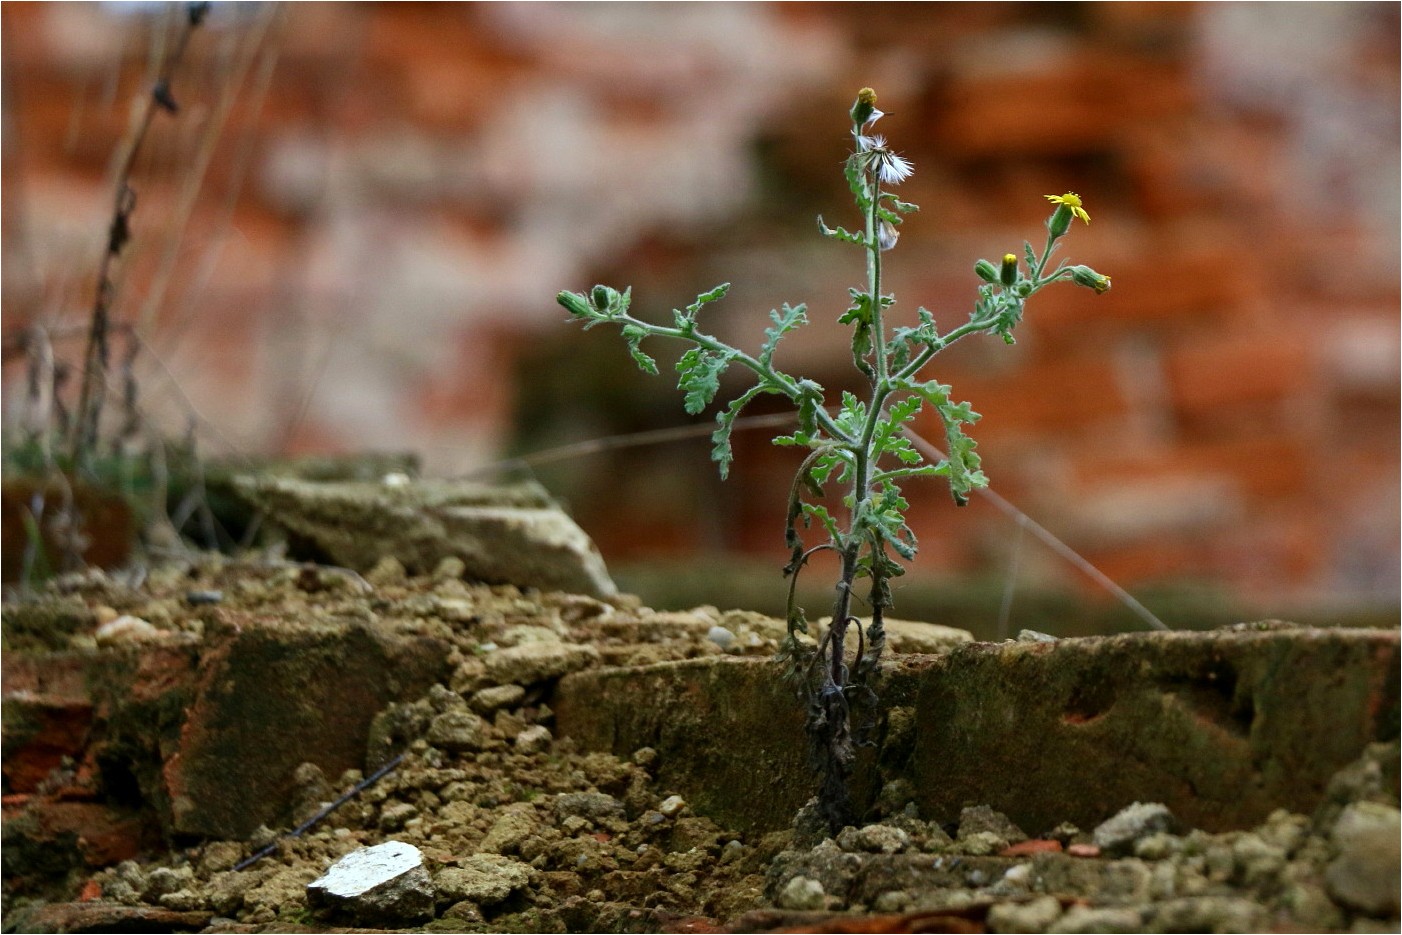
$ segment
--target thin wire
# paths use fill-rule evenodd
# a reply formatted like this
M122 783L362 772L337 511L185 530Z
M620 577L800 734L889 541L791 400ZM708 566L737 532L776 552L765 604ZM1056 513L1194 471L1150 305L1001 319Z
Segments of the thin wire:
M1171 629L1141 603L1068 545L996 492L987 487L976 490L1006 515L1013 518L1064 559L1114 595L1152 628L1162 630ZM922 453L931 460L943 460L946 456L935 446L906 427L903 432Z
M369 776L364 778L348 791L333 802L325 806L309 819L290 832L283 835L242 861L233 868L235 872L243 870L275 851L283 840L291 838L298 838L343 805L358 795L396 767L405 759L406 753L400 753Z
M530 454L493 462L460 475L463 479L523 468L531 468L544 464L622 449L660 444L711 435L715 430L714 424L703 423L604 437L550 448ZM734 421L733 430L742 430L785 425L795 421L796 416L793 412L768 415L742 417Z
M712 424L696 424L606 437L554 447L526 455L494 462L461 475L466 478L498 473L512 469L529 469L543 464L611 451L690 439L711 434L715 430ZM1063 541L1001 495L986 487L975 490L1017 523L1020 537L1026 529L1054 552L1117 598L1151 628L1161 630L1171 629L1138 600ZM758 416L742 416L734 421L733 430L737 431L791 424L797 417L792 412ZM946 459L943 452L907 427L903 429L905 435L932 462ZM1010 610L1011 593L1004 591L1004 608L1000 615L1000 627L1006 624L1002 614ZM1018 567L1016 556L1008 574L1015 575Z

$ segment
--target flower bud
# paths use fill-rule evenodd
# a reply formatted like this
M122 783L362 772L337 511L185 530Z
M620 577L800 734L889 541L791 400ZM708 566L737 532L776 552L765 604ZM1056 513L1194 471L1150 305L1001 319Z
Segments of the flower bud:
M979 259L974 266L974 270L979 277L985 281L991 283L995 283L999 281L999 269L986 259Z
M1065 204L1058 204L1047 222L1047 228L1052 238L1058 238L1066 234L1069 229L1073 216L1071 208Z
M582 317L590 317L593 313L588 301L582 295L567 291L563 291L557 294L556 300L561 305L572 315Z
M616 290L601 284L594 286L591 294L592 302L595 308L600 311L608 311L615 303L618 295Z
M876 94L873 89L866 87L860 90L850 112L851 120L859 127L865 126L875 112Z
M1001 266L999 272L999 281L1006 287L1010 287L1016 282L1017 276L1017 255L1008 253L1003 256Z
M1100 274L1089 267L1081 265L1071 268L1071 278L1076 284L1093 289L1098 294L1103 294L1111 288L1111 278Z

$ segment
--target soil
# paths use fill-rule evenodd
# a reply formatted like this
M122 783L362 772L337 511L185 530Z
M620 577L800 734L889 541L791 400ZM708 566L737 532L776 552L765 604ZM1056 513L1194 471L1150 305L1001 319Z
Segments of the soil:
M989 808L967 808L958 816L922 816L901 782L883 789L871 824L828 838L805 809L787 830L746 834L719 826L659 779L659 753L646 747L622 756L577 748L572 739L555 737L549 692L566 671L723 655L771 655L778 649L775 622L755 614L700 608L682 613L653 612L627 596L605 599L466 583L452 558L431 574L412 576L388 559L364 575L328 568L203 556L159 567L135 582L94 572L59 580L43 595L6 608L6 651L141 652L211 640L216 622L244 615L295 622L300 628L354 616L443 641L448 673L415 700L389 704L371 722L363 768L329 776L311 762L296 770L296 806L284 827L259 827L248 840L179 841L103 869L85 868L36 884L32 868L12 863L23 850L7 833L5 931L152 930L232 932L336 931L308 907L305 889L335 861L359 848L393 840L420 848L436 894L433 919L389 930L531 932L604 931L1397 931L1397 744L1377 745L1338 777L1315 815L1275 812L1258 828L1214 834L1183 827L1164 809L1129 810L1098 828L1020 828ZM387 764L391 769L296 837L287 833ZM1392 880L1370 881L1353 866L1392 868ZM65 761L48 783L59 786L79 765Z

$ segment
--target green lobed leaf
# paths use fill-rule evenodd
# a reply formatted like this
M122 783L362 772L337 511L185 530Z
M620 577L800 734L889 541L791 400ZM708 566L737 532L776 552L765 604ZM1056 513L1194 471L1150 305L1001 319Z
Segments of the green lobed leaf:
M867 405L852 392L844 390L842 394L842 402L840 410L835 420L839 426L855 435L859 434L866 418Z
M906 464L918 464L921 460L921 456L902 431L902 427L913 419L923 405L923 398L918 395L912 395L893 403L887 408L885 417L877 422L872 441L874 459L887 454L893 455Z
M841 537L836 522L824 506L817 504L802 502L801 507L805 526L810 525L812 519L816 518L823 526L831 539L836 540Z
M840 226L835 228L827 226L820 214L818 221L820 232L823 236L864 247L868 246L864 235L850 232Z
M863 172L861 156L853 152L848 158L844 167L844 175L851 191L860 210L864 212L870 208L871 202Z
M719 389L719 378L737 352L730 350L723 352L716 352L700 348L691 348L684 353L675 366L679 374L678 387L685 392L684 407L689 414L699 414L714 398Z
M746 405L763 392L776 392L772 388L764 384L758 384L733 400L725 410L717 413L716 418L718 425L712 434L713 448L711 454L712 460L716 462L722 479L727 479L730 463L734 460L730 438L735 420Z
M687 311L694 316L705 305L723 298L729 291L731 284L727 282L718 285L709 291L698 295L694 303L688 306Z
M808 323L806 312L806 304L800 303L797 307L792 307L785 303L781 310L771 310L770 317L775 327L765 329L766 338L759 355L759 361L766 366L770 365L780 339L785 335Z
M838 324L851 324L870 325L873 319L873 304L871 295L854 287L848 289L852 300L852 305L842 313L838 320Z
M915 327L900 326L893 329L892 336L887 345L887 354L892 372L905 368L918 346L939 346L940 338L936 322L932 314L921 306L917 311L920 323Z
M917 543L914 535L905 522L904 515L909 505L896 485L888 480L883 480L879 494L866 501L855 519L859 526L868 529L907 560L913 559L916 553Z
M644 328L634 325L627 325L621 331L628 344L631 356L639 368L644 372L650 375L657 376L659 371L655 360L640 349L640 342L649 335Z
M851 453L841 449L835 449L831 452L816 459L809 473L815 483L820 487L828 482L835 468L840 468L835 479L840 483L846 483L853 467Z
M914 213L920 210L919 206L915 204L902 201L892 192L887 191L881 193L881 200L890 202L893 209L904 214Z
M699 294L694 302L687 306L685 312L673 308L673 318L676 328L688 333L694 328L696 316L705 305L717 301L725 296L730 288L730 283L723 283L706 292Z
M811 437L817 435L817 413L823 402L823 388L813 380L803 379L797 384L800 394L799 405L799 433Z

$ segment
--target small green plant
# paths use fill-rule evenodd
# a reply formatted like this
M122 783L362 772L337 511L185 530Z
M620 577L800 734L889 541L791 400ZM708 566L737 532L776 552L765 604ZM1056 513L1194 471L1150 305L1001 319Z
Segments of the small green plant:
M903 218L919 209L889 191L911 176L915 167L870 129L882 116L871 88L863 88L850 110L853 151L845 162L845 176L862 220L855 232L817 220L822 236L858 247L866 255L864 286L850 288L851 304L838 321L852 327L851 359L870 386L865 399L847 391L831 409L819 384L778 370L773 361L782 338L808 322L804 304L770 311L771 326L757 355L746 353L701 330L698 319L705 308L726 295L728 282L702 294L684 310L673 310L671 326L653 324L629 314L631 292L597 284L589 293L560 292L556 300L587 328L602 324L619 325L633 359L645 373L658 374L657 362L641 347L647 337L672 338L690 345L675 364L687 413L698 414L714 401L722 373L736 364L752 372L757 382L718 413L712 455L724 478L732 461L731 432L742 410L762 393L786 396L797 409L797 429L774 439L774 444L807 449L788 494L786 541L792 555L783 573L789 577L788 632L782 654L808 705L807 726L815 768L820 775L819 810L834 832L853 819L848 786L856 742L874 719L874 681L884 644L883 615L892 604L891 582L916 555L917 541L904 516L908 506L899 485L910 477L945 477L956 504L965 506L971 492L988 484L973 440L964 431L981 417L946 386L922 373L933 357L956 341L978 332L997 335L1010 345L1028 299L1050 284L1067 281L1104 293L1111 280L1087 267L1050 261L1075 218L1090 222L1078 194L1046 195L1054 206L1040 252L1027 242L1022 257L1008 252L998 263L980 259L973 268L981 283L968 321L942 333L932 313L919 307L914 326L891 327L886 318L896 299L882 291L883 254L896 245ZM832 616L815 642L804 612L795 602L795 579L811 558L822 552L833 552L841 564ZM907 425L927 406L943 425L947 455L936 464L925 461L906 435ZM865 629L853 613L854 586L865 579L871 618ZM831 510L821 502L833 486L842 489L841 510ZM823 540L809 545L802 530L817 530ZM855 652L848 657L848 631L855 632ZM854 709L866 709L866 718L854 718Z

